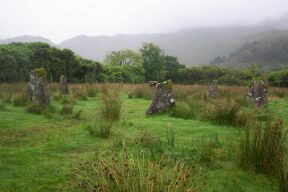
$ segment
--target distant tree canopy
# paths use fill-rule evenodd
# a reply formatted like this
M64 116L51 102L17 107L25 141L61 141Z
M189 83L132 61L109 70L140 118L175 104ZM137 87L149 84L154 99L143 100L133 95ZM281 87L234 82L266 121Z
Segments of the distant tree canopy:
M144 43L142 48L140 50L142 57L142 62L145 72L146 81L147 80L160 80L158 81L164 80L165 75L164 72L164 51L159 47L152 43Z
M5 45L0 45L0 82L6 82L27 81L30 71L36 68L44 67L50 80L58 81L59 77L63 74L67 76L71 80L79 80L81 73L79 74L81 70L86 73L91 73L92 71L101 72L101 66L99 63L81 58L78 58L71 50L65 49L62 50L51 46L45 43L12 43Z
M58 81L62 74L67 75L69 82L111 82L134 83L143 83L152 80L156 80L160 81L170 79L175 83L192 84L200 83L201 84L206 84L210 82L214 79L218 80L220 84L235 85L246 85L254 78L259 78L264 74L256 64L249 67L235 68L222 67L214 65L195 67L186 67L180 64L177 57L166 55L164 51L157 45L150 43L145 43L141 49L137 52L130 50L125 50L115 51L108 54L103 65L96 61L88 60L74 54L71 50L52 47L45 43L12 43L10 44L0 45L0 82L9 82L28 81L30 71L36 68L44 67L46 71L49 80ZM269 71L268 75L269 83L274 86L288 87L288 70Z
M273 86L286 87L288 87L288 70L277 70L279 71L275 71L271 72L268 79L270 84Z
M115 51L114 51L107 55L104 61L104 64L115 65L123 66L124 65L140 65L141 63L141 55L138 53L128 49L125 50Z

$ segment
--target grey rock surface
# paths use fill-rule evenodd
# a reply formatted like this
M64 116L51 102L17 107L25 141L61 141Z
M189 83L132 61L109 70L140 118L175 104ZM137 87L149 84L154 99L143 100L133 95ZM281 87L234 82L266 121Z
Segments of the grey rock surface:
M173 84L171 80L170 80L159 83L155 81L151 81L150 83L150 86L154 87L154 95L152 101L152 102L146 113L147 115L152 114L158 113L172 108L176 106L176 102L175 95L173 89Z

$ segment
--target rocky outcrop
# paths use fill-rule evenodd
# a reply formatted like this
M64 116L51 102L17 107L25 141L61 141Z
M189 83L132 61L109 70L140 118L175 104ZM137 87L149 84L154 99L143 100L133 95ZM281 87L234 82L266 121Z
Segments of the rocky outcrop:
M252 80L252 81L249 87L247 95L247 101L252 104L258 107L263 106L267 106L268 104L268 84L261 80L259 81Z
M30 76L30 80L28 84L27 93L27 94L34 103L40 105L48 105L50 102L50 100L47 87L46 73L44 69L45 68L41 68L31 71Z
M176 106L176 100L174 94L173 88L173 84L171 80L167 80L169 81L166 81L159 83L156 81L152 81L150 82L150 86L154 87L154 94L152 102L146 113L147 115L152 114L158 113L172 108Z
M68 94L69 92L67 80L67 77L63 75L61 75L59 82L59 89L62 94Z
M208 90L208 96L211 97L215 97L219 96L218 85L218 81L217 80L213 80L211 84L209 85Z

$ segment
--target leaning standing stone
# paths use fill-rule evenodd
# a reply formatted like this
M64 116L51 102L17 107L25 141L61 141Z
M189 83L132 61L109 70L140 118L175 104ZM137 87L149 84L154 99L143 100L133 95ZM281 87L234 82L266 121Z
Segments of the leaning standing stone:
M60 92L64 94L68 94L69 92L67 80L67 77L63 75L61 75L59 82L59 88Z
M50 102L50 100L47 87L46 73L44 68L40 68L32 71L31 70L30 77L30 81L28 84L28 89L27 87L28 94L31 98L34 103L40 105L48 105Z
M211 97L215 97L219 96L218 85L218 81L217 80L213 80L211 84L209 85L208 90L208 96Z
M146 113L147 115L149 114L153 114L168 110L176 106L176 102L173 89L172 86L173 84L171 80L170 80L159 83L154 81L149 84L154 87L155 87L155 90L153 99L151 104Z
M247 101L252 104L253 104L258 107L263 106L267 106L268 104L268 86L266 82L265 84L262 80L257 82L258 81L253 80L252 81L249 87L247 95Z

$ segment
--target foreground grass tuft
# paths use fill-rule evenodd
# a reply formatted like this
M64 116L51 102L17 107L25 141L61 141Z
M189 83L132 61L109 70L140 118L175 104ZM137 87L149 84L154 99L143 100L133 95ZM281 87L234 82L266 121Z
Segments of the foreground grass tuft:
M71 183L72 187L88 191L100 191L109 192L111 191L120 192L124 191L129 192L139 191L137 192L147 192L145 191L156 192L163 191L163 192L194 191L200 191L200 187L197 186L195 182L195 168L186 164L183 162L176 162L171 166L166 163L165 159L160 163L152 162L145 158L145 156L138 158L129 155L125 148L121 153L96 153L92 161L81 162L77 168Z
M254 130L251 130L251 128L246 128L245 132L245 136L240 142L240 157L239 155L240 164L243 168L254 171L258 173L272 174L276 174L280 169L282 165L283 161L283 143L284 139L283 120L278 118L275 122L267 122L266 127L264 128L258 127Z

